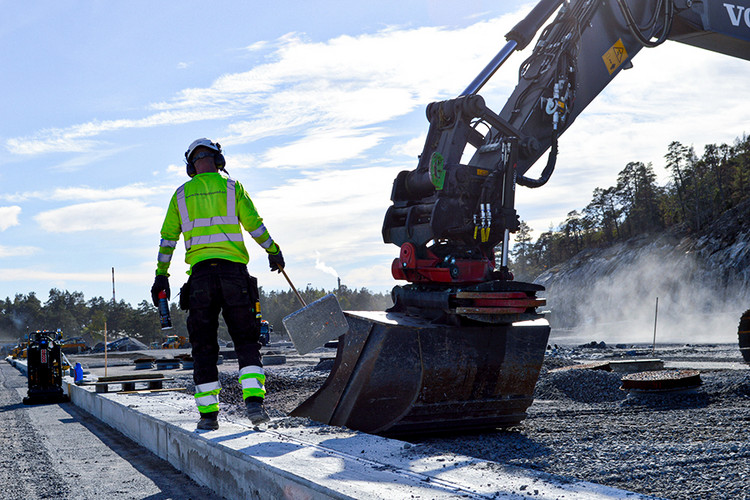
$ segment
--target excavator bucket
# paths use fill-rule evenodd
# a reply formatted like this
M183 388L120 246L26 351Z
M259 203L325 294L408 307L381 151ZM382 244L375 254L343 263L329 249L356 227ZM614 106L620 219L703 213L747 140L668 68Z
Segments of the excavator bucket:
M350 329L339 341L337 354L332 372L319 390L291 413L325 423L383 435L407 435L514 426L522 421L533 399L533 392L542 364L550 330L547 320L524 321L506 325L453 326L434 324L424 319L391 312L345 312Z

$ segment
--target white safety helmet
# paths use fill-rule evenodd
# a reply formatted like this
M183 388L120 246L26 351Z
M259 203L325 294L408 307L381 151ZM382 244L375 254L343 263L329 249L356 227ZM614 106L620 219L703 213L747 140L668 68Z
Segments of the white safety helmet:
M206 138L201 138L192 142L185 154L187 173L191 178L196 174L195 167L191 160L194 151L199 147L204 147L212 150L216 152L214 156L214 163L218 169L222 169L225 165L225 160L223 156L221 147L219 143L215 143Z

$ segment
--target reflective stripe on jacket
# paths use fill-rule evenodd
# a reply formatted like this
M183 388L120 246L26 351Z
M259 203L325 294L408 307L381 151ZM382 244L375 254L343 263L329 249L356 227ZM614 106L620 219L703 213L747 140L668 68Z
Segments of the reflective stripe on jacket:
M161 239L157 261L157 274L168 275L168 270L179 236L183 234L186 252L185 260L191 267L200 261L217 258L247 264L250 259L243 240L242 228L248 231L258 244L271 254L278 253L279 249L270 236L247 193L239 182L224 178L220 173L205 173L197 175L177 189L171 200L161 231Z

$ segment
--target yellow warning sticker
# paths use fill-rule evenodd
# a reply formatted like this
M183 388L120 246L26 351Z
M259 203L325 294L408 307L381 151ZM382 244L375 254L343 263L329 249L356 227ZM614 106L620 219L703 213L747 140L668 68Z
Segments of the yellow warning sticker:
M621 66L623 62L627 59L628 55L624 45L621 39L618 40L602 57L603 60L608 70L610 75Z

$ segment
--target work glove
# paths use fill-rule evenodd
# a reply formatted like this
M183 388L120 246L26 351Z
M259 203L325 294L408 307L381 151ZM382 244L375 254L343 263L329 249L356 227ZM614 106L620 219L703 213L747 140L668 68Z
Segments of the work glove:
M281 250L279 249L278 253L274 254L268 254L269 263L271 271L275 271L280 272L285 266L284 259Z
M165 290L167 299L171 297L170 289L167 275L156 275L153 285L151 289L151 293L153 304L158 307L158 303L159 299L158 295L160 291Z

